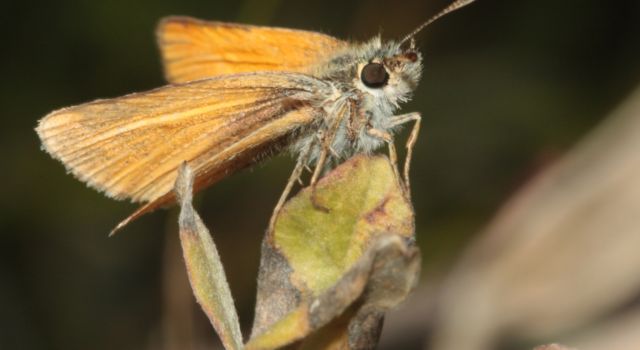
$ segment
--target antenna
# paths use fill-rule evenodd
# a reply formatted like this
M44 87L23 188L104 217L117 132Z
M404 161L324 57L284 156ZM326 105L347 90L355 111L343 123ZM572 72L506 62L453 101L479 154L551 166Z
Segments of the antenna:
M444 9L420 25L416 29L406 36L400 41L400 45L401 45L408 40L413 38L417 34L426 27L445 15L461 8L474 2L476 0L456 0Z

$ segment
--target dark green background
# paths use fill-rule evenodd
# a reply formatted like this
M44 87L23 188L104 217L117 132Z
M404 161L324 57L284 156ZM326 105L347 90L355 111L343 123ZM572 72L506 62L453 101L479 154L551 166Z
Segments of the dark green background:
M38 119L55 109L103 97L114 97L163 85L163 80L153 33L155 24L162 16L182 14L203 18L317 30L342 38L362 41L380 32L387 38L398 38L445 5L446 1L341 0L285 1L144 0L140 1L91 1L5 2L0 15L2 41L0 60L0 160L0 349L126 349L159 348L166 340L172 324L166 320L172 301L164 297L167 285L185 291L184 279L169 280L168 261L179 262L175 218L168 210L148 215L111 240L105 235L136 206L110 200L65 173L63 166L41 151L34 128ZM469 237L483 226L503 201L534 174L564 153L627 95L640 80L640 1L479 0L476 4L437 23L419 38L427 68L414 100L402 111L421 111L425 120L414 158L413 183L419 242L423 249L426 273L446 269ZM222 182L200 195L200 213L215 234L244 325L251 323L260 237L293 163L286 157L279 157ZM215 336L197 309L194 335L209 344Z

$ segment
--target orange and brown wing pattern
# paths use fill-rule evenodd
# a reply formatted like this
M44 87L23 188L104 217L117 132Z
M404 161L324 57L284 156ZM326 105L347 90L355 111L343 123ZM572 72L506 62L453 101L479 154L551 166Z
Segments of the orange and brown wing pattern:
M226 74L262 71L284 71L310 73L315 65L346 46L345 42L323 34L313 32L270 27L265 27L217 22L208 22L186 17L168 17L161 21L157 30L158 41L163 60L166 79L172 83L191 81Z
M101 100L52 112L40 121L37 130L46 151L59 160L77 177L112 197L151 202L171 192L181 162L187 161L195 171L197 188L202 188L251 163L259 155L298 127L311 123L315 111L307 105L327 87L322 81L299 74L264 73L260 74L240 74L176 85L172 85L147 92L128 95L120 98Z

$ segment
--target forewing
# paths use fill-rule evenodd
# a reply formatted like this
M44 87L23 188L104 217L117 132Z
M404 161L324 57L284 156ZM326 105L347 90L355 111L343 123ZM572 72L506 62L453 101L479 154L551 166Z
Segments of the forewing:
M120 98L101 100L53 112L41 120L37 129L45 150L64 163L68 170L85 182L114 198L128 198L134 201L154 201L171 191L180 164L186 160L195 171L197 187L201 188L252 162L259 154L300 126L308 124L313 118L314 110L311 106L327 92L328 86L321 81L302 74L266 73L262 74L240 74L176 85L172 85L147 92L128 95Z
M320 33L279 28L203 21L187 17L169 17L162 20L158 26L157 33L158 41L163 60L166 78L170 82L184 82L226 74L262 71L284 71L309 73L317 64L346 46L345 42Z

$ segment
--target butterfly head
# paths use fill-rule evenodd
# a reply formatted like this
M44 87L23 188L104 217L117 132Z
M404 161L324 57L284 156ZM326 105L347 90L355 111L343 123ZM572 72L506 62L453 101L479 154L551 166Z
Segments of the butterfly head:
M382 42L378 37L362 45L360 57L356 60L357 64L353 72L353 83L356 89L367 95L374 96L379 103L387 103L395 107L400 103L407 101L417 86L421 77L422 67L422 54L412 45L405 48L394 42Z

